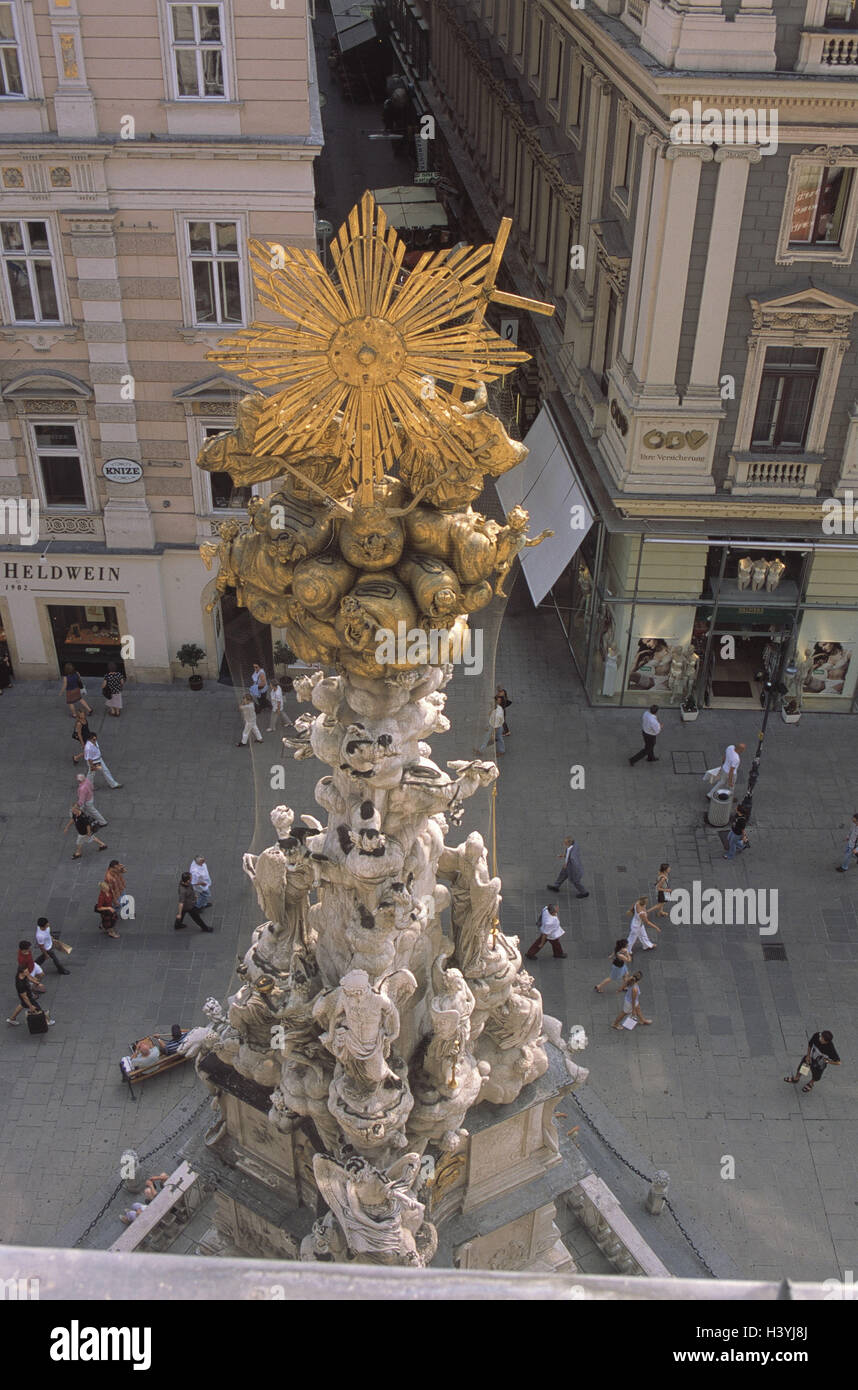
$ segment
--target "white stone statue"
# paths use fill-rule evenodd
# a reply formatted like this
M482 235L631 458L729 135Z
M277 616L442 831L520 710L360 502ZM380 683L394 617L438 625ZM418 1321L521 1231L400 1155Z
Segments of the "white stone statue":
M463 843L454 849L446 848L439 862L439 870L451 880L452 907L451 917L456 947L456 959L465 976L480 974L491 933L499 923L501 879L489 874L486 848L480 832L472 832Z
M417 988L417 981L410 971L405 970L392 973L373 986L364 970L354 970L345 975L339 987L323 995L314 1005L313 1016L325 1027L320 1040L334 1056L357 1088L373 1092L385 1082L398 1080L387 1062L393 1040L398 1036L400 1024L399 1011L392 997L406 998Z
M432 1029L432 1039L427 1050L424 1062L424 1072L439 1088L446 1087L454 1091L457 1083L457 1071L464 1062L464 1055L470 1039L470 1019L475 1007L474 997L461 972L454 968L445 969L446 953L442 952L434 961L432 969L432 981L435 992L429 1006Z
M373 1264L423 1266L430 1261L437 1247L437 1235L432 1225L424 1220L425 1207L413 1194L420 1171L420 1155L409 1152L382 1171L361 1157L351 1158L342 1163L318 1154L313 1159L313 1169L318 1187L341 1231L348 1251ZM323 1250L327 1245L325 1225L331 1224L326 1217L321 1231L310 1237L302 1248L302 1257L315 1258L314 1246L322 1236Z

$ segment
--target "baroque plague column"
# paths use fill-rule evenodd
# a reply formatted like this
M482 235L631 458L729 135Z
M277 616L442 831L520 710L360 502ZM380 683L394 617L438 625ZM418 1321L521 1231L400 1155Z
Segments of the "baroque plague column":
M208 356L273 394L250 395L240 404L236 429L205 444L198 466L229 471L237 485L277 479L270 497L251 500L249 522L226 521L202 557L258 620L280 626L299 658L320 668L295 683L299 698L312 707L284 743L297 759L314 757L326 766L314 792L327 824L282 805L271 812L275 843L243 861L264 918L238 968L243 984L225 1005L207 1002L208 1022L185 1042L214 1097L215 1121L192 1159L217 1185L217 1249L259 1256L424 1265L431 1261L516 1268L569 1268L553 1223L553 1197L570 1183L552 1126L557 1098L586 1076L571 1055L586 1042L580 1030L565 1044L501 922L501 880L491 873L482 836L446 843L468 797L498 777L495 763L471 759L436 765L428 739L448 729L444 693L471 614L489 605L526 540L527 514L520 510L503 526L471 509L485 482L518 464L527 452L486 409L485 385L526 358L482 321L489 298L544 313L548 307L495 291L494 283L509 224L491 246L426 253L409 275L401 269L405 249L368 193L332 242L333 276L310 251L255 244L253 254L259 297L279 318L238 332Z

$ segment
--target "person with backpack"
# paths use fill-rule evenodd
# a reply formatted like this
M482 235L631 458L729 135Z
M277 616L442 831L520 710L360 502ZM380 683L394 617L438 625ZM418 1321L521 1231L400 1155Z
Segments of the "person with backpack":
M81 856L81 849L84 843L91 839L98 845L99 851L106 850L108 846L95 833L96 825L85 812L78 802L70 808L70 819L62 831L65 835L73 824L77 832L76 846L72 858L78 860Z
M749 811L747 807L743 802L736 810L732 816L727 836L727 851L722 857L727 860L733 860L737 854L746 851L750 846L746 829Z
M547 942L551 942L553 957L558 958L566 958L567 954L563 951L560 940L565 933L559 921L556 903L551 903L543 907L537 920L538 936L526 953L526 959L535 959L538 953Z

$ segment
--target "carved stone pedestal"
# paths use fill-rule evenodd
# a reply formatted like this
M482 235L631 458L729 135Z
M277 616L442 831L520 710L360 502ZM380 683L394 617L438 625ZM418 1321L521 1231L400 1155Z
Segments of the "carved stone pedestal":
M558 1149L554 1117L555 1106L573 1087L562 1053L548 1043L549 1070L508 1105L479 1104L468 1115L468 1134L456 1151L424 1159L416 1192L439 1236L433 1267L521 1270L532 1272L575 1272L574 1262L563 1246L555 1224L555 1199L582 1177ZM302 1242L326 1213L326 1204L314 1180L312 1158L322 1149L310 1123L304 1122L288 1133L275 1134L267 1119L271 1092L247 1080L211 1054L199 1067L209 1085L217 1088L220 1119L185 1151L192 1166L216 1184L215 1224L218 1240L210 1242L212 1253L298 1260Z

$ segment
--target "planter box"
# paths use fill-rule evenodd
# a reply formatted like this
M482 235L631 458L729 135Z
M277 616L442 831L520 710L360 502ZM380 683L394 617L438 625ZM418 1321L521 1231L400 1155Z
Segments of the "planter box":
M782 708L781 713L781 717L785 723L794 724L800 721L802 712L800 711L792 714L786 713Z
M699 710L689 711L680 709L681 720L684 722L692 722L696 720L700 712Z

